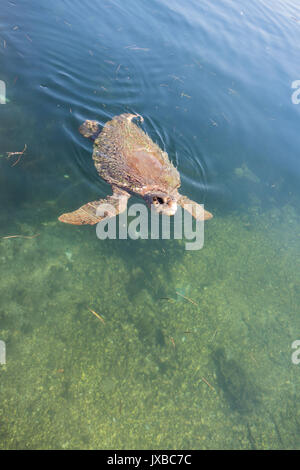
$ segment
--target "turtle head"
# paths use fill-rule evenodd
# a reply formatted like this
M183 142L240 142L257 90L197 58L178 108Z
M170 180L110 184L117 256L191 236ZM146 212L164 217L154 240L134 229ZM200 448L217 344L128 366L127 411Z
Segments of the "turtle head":
M100 126L98 122L97 121L87 120L79 127L79 131L84 137L89 138L94 141L97 137L100 131Z
M177 207L177 203L176 198L172 195L162 192L155 192L149 193L144 196L145 200L149 207L154 209L158 213L164 214L165 215L172 216L176 213Z

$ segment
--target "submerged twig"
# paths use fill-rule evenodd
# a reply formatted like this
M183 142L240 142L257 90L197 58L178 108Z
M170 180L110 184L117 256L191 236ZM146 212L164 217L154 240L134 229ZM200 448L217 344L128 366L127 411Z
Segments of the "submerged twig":
M37 234L32 236L18 235L14 235L1 237L2 239L19 238L32 239L40 235L39 233Z
M202 381L208 385L211 389L215 391L215 388L204 378L206 377L201 377Z
M211 343L213 341L217 333L218 329L216 329L211 339Z
M174 299L167 297L162 297L157 300L166 300L174 302Z
M18 159L16 160L12 166L12 167L16 165L20 160L22 156L26 150L27 148L27 144L25 144L23 151L15 152L7 152L7 158L9 158L15 155L19 155Z
M126 49L135 50L148 51L150 50L149 48L145 48L137 47L134 43L133 45L129 45L124 47Z
M93 310L89 308L87 309L92 313L104 324L105 324L105 320L97 313Z
M196 306L198 306L198 304L196 302L180 293L181 292L176 291L176 294L180 296L191 303Z

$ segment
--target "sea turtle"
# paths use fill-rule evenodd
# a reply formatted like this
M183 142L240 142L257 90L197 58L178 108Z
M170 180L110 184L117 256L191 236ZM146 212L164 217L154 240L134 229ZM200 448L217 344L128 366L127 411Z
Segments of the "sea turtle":
M161 150L159 146L152 141L150 137L131 121L134 117L143 121L142 116L126 113L116 116L105 125L100 133L100 124L95 121L87 120L80 126L79 130L82 135L94 141L93 158L96 168L101 177L111 185L113 194L105 199L89 202L73 212L61 214L59 220L66 223L78 225L87 224L94 224L107 217L111 217L126 210L128 200L131 195L137 195L142 197L150 207L154 207L155 211L171 216L175 214L178 205L186 208L195 218L199 218L199 212L202 219L210 219L213 215L206 211L196 211L198 204L179 193L180 181L179 173L169 160L167 153ZM111 212L107 211L102 216L97 214L97 207L104 203L115 209Z

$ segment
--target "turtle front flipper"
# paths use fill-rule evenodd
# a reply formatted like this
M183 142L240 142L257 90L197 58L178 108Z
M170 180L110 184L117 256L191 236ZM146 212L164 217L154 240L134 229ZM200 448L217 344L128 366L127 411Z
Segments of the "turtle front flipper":
M123 114L116 116L113 117L114 120L121 121L127 120L127 121L131 122L132 120L137 118L138 119L142 122L144 122L144 119L140 114L124 113Z
M213 216L212 214L204 209L203 206L189 199L188 197L179 195L181 196L180 197L177 201L177 202L182 208L186 210L197 220L207 220L212 218Z
M58 219L59 221L70 224L77 225L93 225L97 223L106 218L113 217L125 211L127 207L127 202L130 195L124 191L117 191L119 192L114 192L112 196L107 196L107 198L96 201L90 202L82 206L78 209L72 212L62 214Z

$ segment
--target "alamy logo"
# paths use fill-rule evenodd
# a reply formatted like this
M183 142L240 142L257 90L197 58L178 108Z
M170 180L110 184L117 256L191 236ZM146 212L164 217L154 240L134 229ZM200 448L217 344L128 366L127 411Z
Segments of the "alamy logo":
M4 341L0 340L0 364L6 364L6 346Z
M0 80L0 104L6 104L6 86L4 81Z
M294 348L295 350L292 354L291 359L293 364L298 365L300 362L300 340L294 340L291 346L293 350Z
M149 228L148 208L143 204L133 204L126 210L119 214L118 235L117 232L117 220L116 215L118 212L114 206L108 203L102 203L97 208L96 214L99 219L104 218L97 224L96 233L98 238L102 240L109 239L150 239L154 240L163 239L181 239L190 240L185 243L185 250L198 250L202 248L204 244L204 220L205 212L203 206L199 204L195 206L187 204L184 206L185 210L178 208L173 218L172 237L171 234L171 219L168 215L162 214L160 220L160 215L152 207ZM128 223L128 217L135 217Z
M292 82L291 88L296 89L293 93L291 97L292 103L295 104L299 104L300 102L300 80L296 80Z

